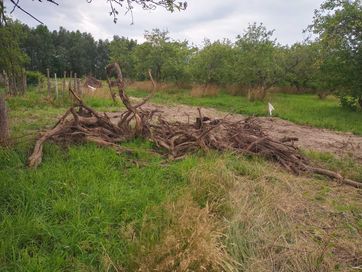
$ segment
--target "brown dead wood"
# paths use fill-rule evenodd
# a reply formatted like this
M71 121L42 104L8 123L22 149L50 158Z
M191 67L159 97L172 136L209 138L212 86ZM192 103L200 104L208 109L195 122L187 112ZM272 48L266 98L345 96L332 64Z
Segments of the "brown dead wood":
M70 88L69 90L76 100L76 104L67 111L52 129L44 133L36 142L33 153L29 158L29 167L36 167L41 163L43 143L49 140L64 143L73 143L92 142L99 145L114 148L118 153L132 152L132 150L121 147L120 144L138 137L149 140L154 143L157 148L157 152L165 155L172 160L178 160L183 158L188 154L201 150L205 151L214 150L245 155L259 155L268 160L276 162L287 170L297 175L305 173L312 173L322 175L345 184L358 188L362 188L362 183L341 177L338 173L312 166L308 160L293 143L298 138L273 139L267 135L257 123L255 118L248 118L244 120L235 122L229 121L226 117L222 119L212 119L202 115L201 109L198 109L199 116L194 123L172 122L167 121L160 112L146 110L141 107L153 96L154 91L142 101L137 104L133 105L126 93L122 73L118 64L113 64L106 67L108 78L115 74L118 90L118 95L127 109L117 117L112 119L105 113L100 113L85 105L79 96ZM155 91L156 87L150 70L149 75Z

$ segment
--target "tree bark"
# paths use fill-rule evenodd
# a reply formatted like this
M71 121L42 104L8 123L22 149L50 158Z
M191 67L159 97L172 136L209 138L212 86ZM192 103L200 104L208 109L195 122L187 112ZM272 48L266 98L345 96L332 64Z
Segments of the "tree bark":
M1 145L5 145L7 143L9 135L8 123L7 114L7 110L5 102L5 96L4 94L0 94L0 143Z
M26 70L24 69L22 69L22 94L26 94L25 93L27 90L27 79Z

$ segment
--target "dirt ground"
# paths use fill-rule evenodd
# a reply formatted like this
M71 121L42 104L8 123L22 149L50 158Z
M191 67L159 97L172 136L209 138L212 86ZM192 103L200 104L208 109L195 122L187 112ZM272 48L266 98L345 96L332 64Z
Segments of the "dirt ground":
M294 143L295 145L303 149L324 152L329 152L339 156L344 156L348 155L362 163L362 137L354 135L350 133L337 132L329 130L294 124L294 123L277 118L263 117L258 117L257 121L269 136L273 138L280 139L284 137L296 137L300 140ZM195 107L184 105L163 105L148 103L142 107L148 110L154 110L156 109L162 112L164 117L171 121L193 122L198 115L197 107ZM204 116L215 118L223 118L228 114L209 108L202 108L202 112ZM245 119L246 116L235 114L231 114L226 117L230 120L236 121Z

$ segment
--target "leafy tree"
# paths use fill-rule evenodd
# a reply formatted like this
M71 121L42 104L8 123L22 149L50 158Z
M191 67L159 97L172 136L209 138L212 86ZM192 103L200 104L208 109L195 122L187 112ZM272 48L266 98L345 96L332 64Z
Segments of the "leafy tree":
M22 38L26 35L23 31L22 25L18 22L14 22L7 17L7 25L0 27L0 70L1 72L5 71L9 77L11 86L11 90L15 95L18 91L17 81L18 76L22 74L22 70L25 64L28 60L27 56L21 49L19 44Z
M205 40L204 48L198 51L195 55L191 60L190 64L193 77L194 81L205 84L213 83L218 84L225 84L230 83L232 79L230 76L233 68L232 65L234 58L234 54L231 42L227 40L221 41L217 41L213 43L207 40Z
M322 87L317 75L320 68L321 63L322 59L320 47L319 43L297 43L290 47L287 51L287 66L290 67L285 76L285 81L289 83L291 86L296 87L299 92L302 88L321 89Z
M96 45L96 56L94 62L94 69L95 69L94 73L95 77L99 78L104 79L106 78L105 67L109 64L110 58L110 44L108 40L102 41L104 40L99 40Z
M135 67L138 79L145 79L147 70L151 67L155 80L160 81L174 81L185 80L187 76L187 63L188 65L190 51L186 42L171 41L168 35L168 31L162 31L158 29L155 29L150 32L146 31L145 36L146 42L136 47L134 54L135 60Z
M272 38L274 31L267 30L267 28L262 24L250 24L244 34L237 37L236 46L235 45L236 55L235 68L233 69L235 81L247 86L251 89L257 89L263 91L260 100L264 98L267 90L283 79L283 74L285 71L285 61L284 50L276 44L276 40Z
M120 66L125 77L131 78L135 78L136 74L135 69L135 62L134 51L137 45L137 40L129 39L124 37L114 36L112 41L109 43L110 57L111 62L117 62Z
M362 25L362 5L360 0L327 0L322 4L320 9L315 12L314 23L309 27L314 33L318 35L318 39L323 47L325 59L321 69L325 74L330 76L332 86L337 89L340 95L342 104L352 108L356 108L357 100L362 107Z
M30 70L36 71L37 70L43 72L41 73L46 73L46 69L50 67L52 63L53 56L56 56L55 52L56 52L53 42L52 34L46 26L40 25L33 29L29 29L26 25L24 28L27 33L27 38L22 42L21 46L26 54L30 57L30 61L27 67Z

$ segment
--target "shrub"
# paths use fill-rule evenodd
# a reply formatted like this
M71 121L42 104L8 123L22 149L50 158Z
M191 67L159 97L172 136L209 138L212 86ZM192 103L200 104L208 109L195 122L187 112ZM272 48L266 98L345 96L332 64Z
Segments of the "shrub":
M340 103L342 107L353 111L357 111L359 102L357 97L345 95L343 95L339 97L340 99Z
M45 76L41 73L37 71L28 71L26 72L27 78L27 84L30 85L37 85L45 80Z

